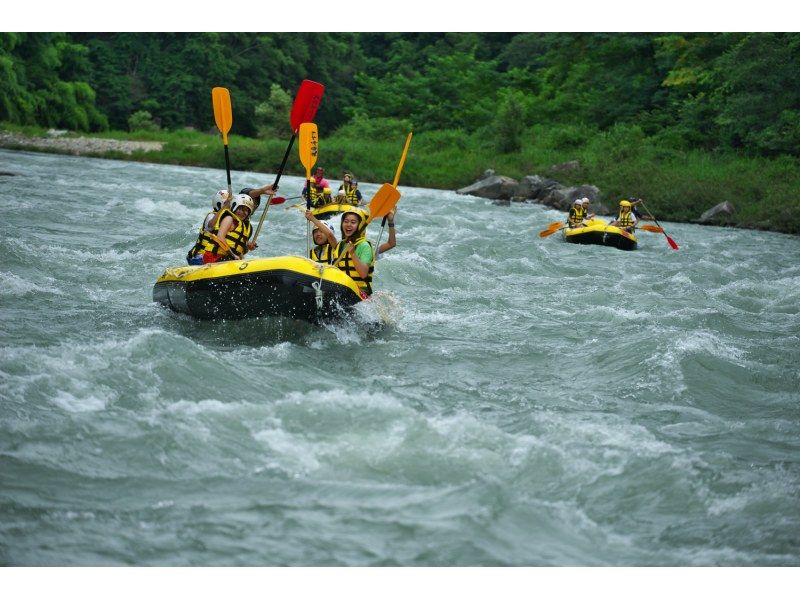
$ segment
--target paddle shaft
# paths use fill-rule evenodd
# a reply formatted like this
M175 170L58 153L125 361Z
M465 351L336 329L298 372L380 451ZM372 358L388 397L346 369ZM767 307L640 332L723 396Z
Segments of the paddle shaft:
M652 218L656 225L662 228L661 232L663 233L672 249L676 250L679 248L677 244L663 229L663 228L650 211L641 199L640 202L647 212L650 217Z
M258 236L265 220L273 196L276 192L277 188L279 182L286 164L295 140L297 136L297 131L294 131L288 145L282 161L277 173L276 178L273 184L273 192L269 194L267 203L262 213L256 230L252 239L254 244Z

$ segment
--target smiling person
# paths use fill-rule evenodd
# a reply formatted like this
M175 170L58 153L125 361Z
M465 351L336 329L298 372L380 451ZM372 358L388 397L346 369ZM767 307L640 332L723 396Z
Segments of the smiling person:
M372 281L374 269L374 252L372 244L365 236L367 221L369 217L368 209L353 207L343 214L341 221L341 230L342 240L338 244L334 252L334 264L349 275L356 283L364 298L372 294Z

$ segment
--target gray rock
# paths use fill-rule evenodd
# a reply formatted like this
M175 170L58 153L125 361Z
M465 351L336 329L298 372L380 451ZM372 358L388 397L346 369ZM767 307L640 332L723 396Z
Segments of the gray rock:
M517 181L509 177L493 175L485 179L482 179L466 187L456 190L456 193L466 195L473 195L489 199L510 199L518 185Z
M726 223L730 222L735 211L734 206L729 201L725 201L711 208L703 213L698 221L699 223L708 224Z
M519 182L513 194L514 200L540 200L548 191L561 186L558 182L552 179L547 179L537 175L530 175L522 178Z
M484 173L477 179L480 180L484 180L489 178L493 176L495 176L496 172L492 169L488 169L484 171Z

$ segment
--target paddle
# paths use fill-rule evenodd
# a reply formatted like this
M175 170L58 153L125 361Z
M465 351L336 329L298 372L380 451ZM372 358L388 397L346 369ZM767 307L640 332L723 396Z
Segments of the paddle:
M306 209L311 210L311 170L317 161L319 148L318 129L316 123L306 122L299 125L299 158L306 171ZM307 255L310 251L310 221L307 221Z
M646 224L642 224L639 228L646 231L656 233L663 233L664 231L662 227L653 225Z
M227 180L227 190L230 198L232 195L231 170L230 165L228 143L228 134L232 125L232 110L229 89L222 87L214 87L212 90L212 101L215 123L223 138Z
M678 250L679 247L675 241L669 236L666 233L661 226L661 231L665 236L670 247L674 250ZM660 227L660 225L641 199L639 201L656 224L656 225Z
M296 138L301 124L313 121L324 93L325 85L309 80L303 80L296 95L290 114L290 123L292 134L284 156L273 184L273 193L269 196L270 200L265 207L260 218L258 226L253 237L253 243L258 236L266 216L269 206L273 203L271 198L277 190L278 184Z
M410 132L407 137L401 157L396 172L392 185L396 189L398 184L401 172L404 165L412 137L413 132ZM388 212L383 217L381 224L381 227L375 247L375 254L373 262L377 259L377 254L380 246L380 242L387 222ZM398 195L398 201L399 199L399 193Z
M551 223L546 229L539 232L539 237L543 238L547 237L562 229L566 226L566 223L559 221Z

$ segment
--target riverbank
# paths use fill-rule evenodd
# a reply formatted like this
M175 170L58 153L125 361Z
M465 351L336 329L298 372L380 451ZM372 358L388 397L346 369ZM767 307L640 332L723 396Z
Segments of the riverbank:
M726 201L735 208L723 224L737 227L800 234L800 162L786 155L772 160L665 148L623 127L609 132L582 137L557 128L537 128L529 131L521 151L502 155L481 141L480 136L450 131L423 132L415 135L402 176L401 185L454 190L473 184L488 169L518 181L534 175L552 180L565 187L594 186L598 201L612 208L620 197L643 197L660 220L676 222L698 222L704 212ZM0 147L127 160L225 169L220 136L191 130L129 133L78 134L25 127L0 128ZM319 164L326 168L330 180L339 180L342 170L350 170L363 182L379 183L392 180L407 131L388 129L364 132L350 128L322 138ZM287 139L254 139L231 135L228 139L233 170L275 173L286 150ZM304 169L293 151L284 173L303 177Z

